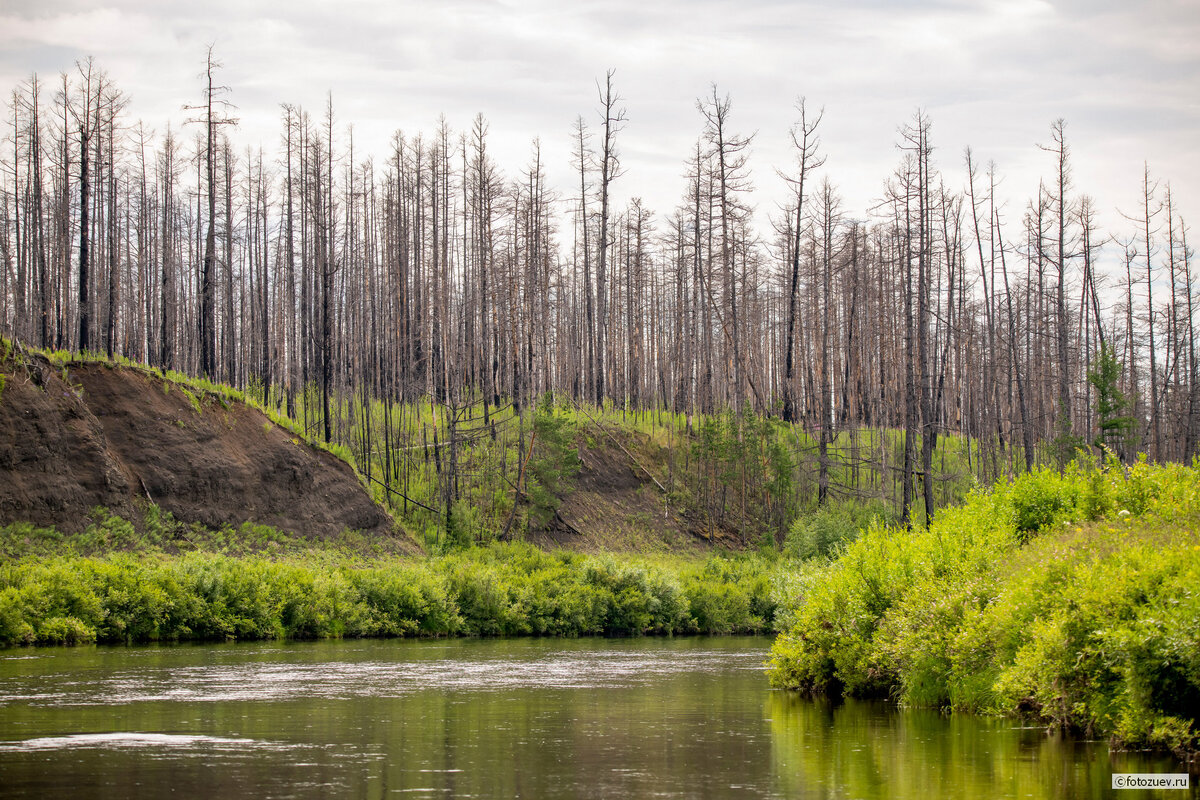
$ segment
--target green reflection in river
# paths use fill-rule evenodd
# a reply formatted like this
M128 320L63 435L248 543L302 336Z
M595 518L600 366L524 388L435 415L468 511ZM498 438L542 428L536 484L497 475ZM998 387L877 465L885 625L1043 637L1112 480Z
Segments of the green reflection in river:
M1184 768L1172 759L1137 753L1110 753L1104 743L1076 741L1046 734L1045 728L1023 728L1019 722L926 710L900 710L882 702L812 700L787 692L772 692L765 706L772 733L773 765L784 793L791 796L877 798L932 800L939 798L1029 798L1050 800L1118 796L1126 800L1142 797L1167 796L1148 792L1111 791L1111 775L1115 772L1181 772ZM1176 791L1170 795L1182 799L1195 793Z
M1104 745L1066 743L998 721L897 710L882 704L816 702L768 689L761 667L769 642L764 638L553 640L360 641L0 651L0 797L125 798L129 797L302 798L318 797L747 798L1103 797L1111 771L1174 771L1167 761L1109 756Z

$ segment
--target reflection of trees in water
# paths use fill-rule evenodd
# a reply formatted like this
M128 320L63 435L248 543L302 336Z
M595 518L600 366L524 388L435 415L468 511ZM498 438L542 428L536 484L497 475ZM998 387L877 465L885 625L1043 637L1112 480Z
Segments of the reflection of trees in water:
M1012 796L1050 800L1096 797L1110 788L1112 772L1178 772L1170 761L1135 753L1110 753L1105 743L1080 741L1047 734L1043 727L1026 728L1020 721L916 709L899 709L885 702L809 698L790 692L771 692L764 711L772 733L772 767L785 797L888 798L895 800L937 800L945 798Z

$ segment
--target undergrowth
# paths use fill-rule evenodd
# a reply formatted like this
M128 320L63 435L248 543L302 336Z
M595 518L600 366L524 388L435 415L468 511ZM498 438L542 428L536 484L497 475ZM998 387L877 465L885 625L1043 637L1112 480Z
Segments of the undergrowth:
M821 693L892 697L906 704L1002 714L1027 714L1051 727L1110 737L1117 746L1170 749L1182 754L1196 753L1200 701L1200 605L1200 466L1150 465L1143 460L1133 466L1074 464L1061 474L1044 469L971 495L963 506L942 510L928 529L907 530L875 524L826 565L815 562L781 577L780 635L773 648L768 676L775 686Z
M544 552L520 543L472 549L422 560L387 556L355 560L323 558L320 553L274 558L258 555L237 557L211 552L32 557L0 563L0 644L30 644L381 636L731 634L769 631L775 608L772 590L773 563L756 557L713 557L703 561L674 561Z

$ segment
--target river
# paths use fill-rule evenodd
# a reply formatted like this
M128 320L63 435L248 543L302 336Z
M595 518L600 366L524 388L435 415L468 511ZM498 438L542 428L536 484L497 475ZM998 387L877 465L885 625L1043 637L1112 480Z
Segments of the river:
M762 666L770 642L765 638L376 640L0 650L0 798L129 798L133 797L286 798L346 797L697 798L988 798L1197 797L1197 789L1155 794L1110 790L1112 772L1179 772L1172 759L1110 752L1103 743L1062 740L1011 721L902 710L881 702L816 702L768 688Z

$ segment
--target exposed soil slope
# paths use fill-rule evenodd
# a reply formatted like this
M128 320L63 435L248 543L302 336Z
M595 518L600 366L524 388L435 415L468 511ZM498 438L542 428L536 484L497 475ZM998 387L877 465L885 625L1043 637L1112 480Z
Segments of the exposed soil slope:
M592 425L588 430L593 434L591 444L579 448L581 467L548 529L530 533L529 540L544 548L558 547L589 552L667 552L684 553L707 552L715 543L732 549L740 546L739 541L723 533L711 542L677 505L671 503L647 470L653 470L660 483L666 483L665 453L636 432L603 430Z
M392 535L393 521L367 494L347 463L294 437L255 408L216 397L191 394L153 374L135 369L88 363L59 369L38 355L0 362L4 385L0 393L0 525L22 520L74 532L87 526L89 510L100 505L129 518L138 518L138 498L150 500L182 521L217 527L251 521L314 537L333 537L348 528L379 535Z

